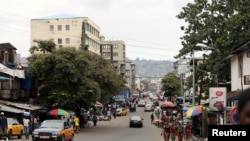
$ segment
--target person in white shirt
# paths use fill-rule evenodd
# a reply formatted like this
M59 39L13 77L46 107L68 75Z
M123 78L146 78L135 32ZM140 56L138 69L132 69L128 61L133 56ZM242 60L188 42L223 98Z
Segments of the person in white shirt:
M25 116L23 119L24 131L24 133L27 141L29 138L29 131L30 119L29 118Z

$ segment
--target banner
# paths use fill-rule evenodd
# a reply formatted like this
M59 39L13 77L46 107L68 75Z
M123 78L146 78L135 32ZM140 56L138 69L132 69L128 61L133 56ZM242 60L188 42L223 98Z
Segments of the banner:
M215 88L210 88L209 91L209 105L210 111L223 111L226 106L226 88L224 87L213 87Z

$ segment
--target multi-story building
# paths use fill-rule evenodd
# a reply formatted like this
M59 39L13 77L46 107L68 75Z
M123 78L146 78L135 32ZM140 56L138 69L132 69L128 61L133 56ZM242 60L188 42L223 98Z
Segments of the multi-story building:
M125 62L126 66L126 70L125 77L129 87L133 90L135 89L135 72L136 74L135 69L135 65L131 60L127 59L126 60Z
M117 71L118 74L124 75L125 73L125 69L126 51L126 47L124 41L120 40L105 41L104 37L101 37L101 41L100 52L101 56L106 60L110 61L113 66L114 66Z
M33 41L36 40L49 40L54 41L54 42L57 46L57 48L64 47L73 47L78 49L82 49L90 51L91 53L100 54L100 37L99 35L100 31L100 27L87 17L67 17L65 14L65 18L61 18L63 17L58 15L57 16L47 17L49 18L37 19L32 19L31 22L31 46L33 46L37 44ZM59 18L56 17L58 16Z

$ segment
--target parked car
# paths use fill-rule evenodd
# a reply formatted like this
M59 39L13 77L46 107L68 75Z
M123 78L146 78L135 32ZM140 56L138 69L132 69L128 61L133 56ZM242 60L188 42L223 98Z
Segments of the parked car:
M130 119L129 126L132 127L136 126L139 127L143 127L143 121L144 119L140 116L132 116Z
M138 107L144 107L146 102L144 100L140 100L138 103Z
M73 127L70 126L67 121L61 120L46 120L42 122L41 126L37 129L35 129L32 133L32 140L35 141L45 140L56 141L73 141L74 137L74 131Z
M19 122L18 121L16 118L7 118L8 127L7 130L7 135L9 139L13 136L17 136L19 140L20 139L21 139L23 134L24 128L24 126Z
M116 115L119 116L126 116L128 112L127 109L123 108L120 108L116 109Z
M144 110L145 112L150 111L152 111L154 109L152 104L146 104L144 108Z

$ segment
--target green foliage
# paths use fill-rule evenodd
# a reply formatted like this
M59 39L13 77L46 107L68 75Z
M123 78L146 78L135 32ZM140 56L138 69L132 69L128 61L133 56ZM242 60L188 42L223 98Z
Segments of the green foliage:
M106 61L98 55L94 55L87 52L81 50L77 50L73 48L61 48L50 53L42 54L34 54L29 58L30 64L29 75L33 78L38 80L46 86L40 90L39 90L41 97L45 101L51 105L55 107L64 107L71 108L76 106L83 106L87 107L97 100L101 100L106 98L110 98L117 94L118 91L124 88L125 82L123 78L118 75L112 67L110 63Z
M179 54L175 57L177 58L185 55L193 50L198 50L195 45L198 43L204 43L210 47L221 50L219 54L215 52L211 53L209 59L206 63L208 71L214 74L217 73L215 69L216 63L219 62L219 78L220 82L225 82L230 80L230 71L228 71L230 68L230 59L224 59L228 54L230 52L231 48L236 46L249 39L250 31L250 24L249 26L250 18L249 10L250 6L250 0L241 0L237 1L231 0L210 0L212 1L204 0L195 0L194 3L188 3L186 7L183 7L183 9L177 16L177 18L185 20L188 24L185 28L183 25L180 29L184 31L184 35L182 38L181 36L183 48L179 52Z
M33 41L38 44L38 46L34 46L29 49L31 50L29 50L31 54L33 54L37 51L38 52L42 52L43 54L45 53L49 53L50 51L50 53L54 51L56 46L56 44L52 41L38 40Z
M179 78L178 78L176 73L175 72L171 72L164 76L164 79L163 77L161 84L162 82L162 91L165 91L165 96L169 96L171 100L171 97L175 95L179 95L180 93L180 83Z

